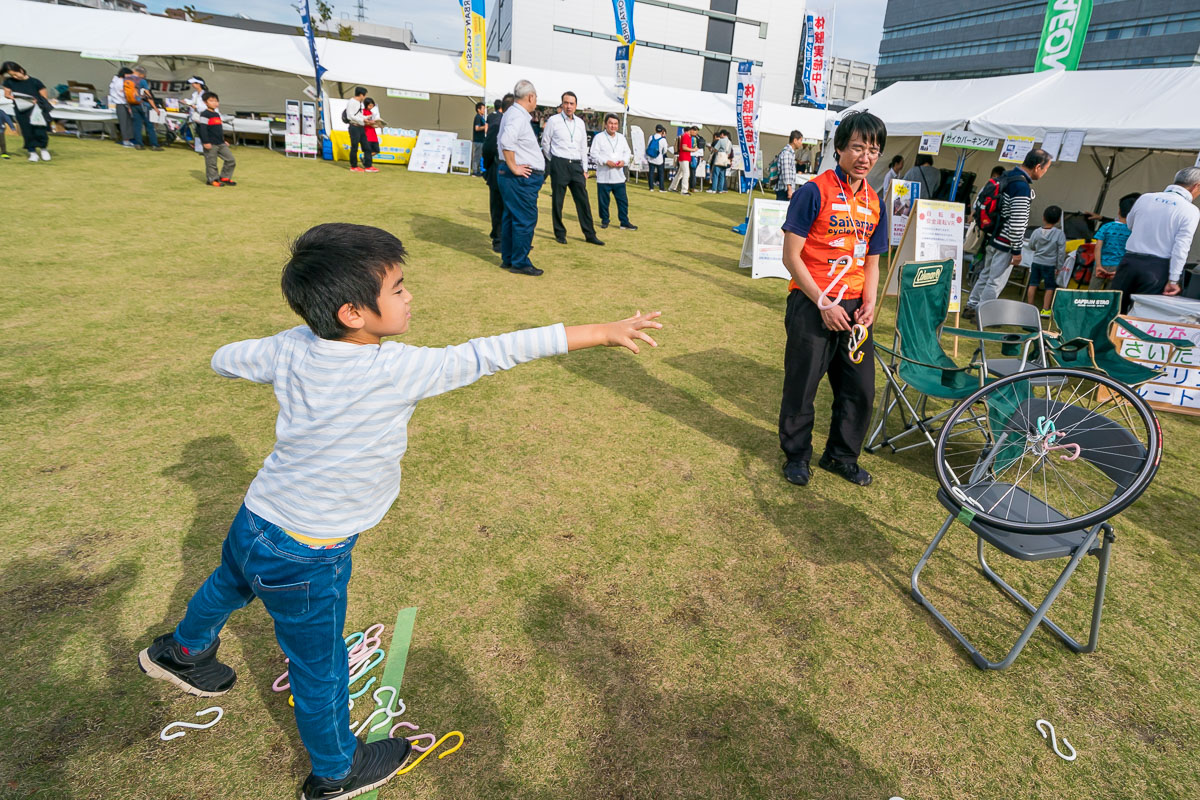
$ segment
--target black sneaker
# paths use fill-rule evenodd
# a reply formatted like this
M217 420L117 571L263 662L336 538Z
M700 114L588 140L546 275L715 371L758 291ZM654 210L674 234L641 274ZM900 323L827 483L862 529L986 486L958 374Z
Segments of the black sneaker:
M531 265L518 267L509 265L508 269L511 273L532 276L541 276L544 272L544 271Z
M501 242L497 239L492 239L492 248L494 252L501 253Z
M597 238L595 237L585 239L586 242L593 245L603 246L605 243Z
M621 223L620 228L622 230L634 231L638 230L638 227L632 224Z
M555 237L556 242L563 245L567 244L567 239L564 237L559 237Z
M855 462L844 462L836 460L824 454L818 463L819 467L835 474L854 484L861 486L871 485L872 476Z
M316 777L310 773L303 786L301 800L345 800L358 796L385 784L402 768L412 751L411 743L405 738L389 738L366 744L360 740L354 755L350 773L344 778L335 781Z
M805 461L788 461L783 468L783 473L785 477L790 483L801 486L807 485L811 477L811 473L809 463Z
M977 318L977 313L976 309L968 305L963 308L961 315L964 320L972 321Z
M216 660L216 653L220 643L219 639L202 652L187 654L174 638L172 632L157 637L151 645L139 653L138 661L141 671L154 678L168 681L189 694L201 697L214 697L227 693L237 681L234 669Z
M609 223L607 222L601 222L600 227L600 228L605 229L609 228Z

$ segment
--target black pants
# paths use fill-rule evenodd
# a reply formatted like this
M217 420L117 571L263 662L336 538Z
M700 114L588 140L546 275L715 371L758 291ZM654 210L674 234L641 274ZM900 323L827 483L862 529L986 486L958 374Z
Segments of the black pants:
M487 168L485 173L485 177L489 190L489 208L491 224L490 237L494 246L499 242L504 208L503 198L500 190L498 174L499 162L494 159Z
M365 130L364 126L351 124L348 127L350 139L350 160L351 168L358 167L358 152L361 147L363 150L363 163L365 168L371 166L371 156L365 147L366 143Z
M1117 269L1111 285L1111 289L1122 291L1121 314L1127 314L1132 304L1132 294L1161 294L1166 286L1168 280L1170 262L1168 258L1130 252L1127 251Z
M31 124L32 108L26 111L16 111L17 122L23 138L23 143L26 150L31 153L35 152L39 148L43 149L48 147L48 126L35 126Z
M812 454L812 433L814 422L814 401L821 378L827 374L833 393L832 415L825 454L840 462L857 462L870 422L875 390L875 373L873 340L870 336L862 350L863 358L858 365L850 361L848 347L851 333L832 331L824 327L818 307L799 290L789 292L785 317L787 340L785 352L785 375L779 422L780 443L788 461L809 462ZM861 299L843 300L840 304L851 318L861 304Z
M551 158L549 174L552 188L552 218L554 233L558 240L566 237L566 229L562 220L562 210L567 189L569 188L574 202L581 229L586 239L592 239L596 236L587 188L586 178L580 160L573 161L555 156Z

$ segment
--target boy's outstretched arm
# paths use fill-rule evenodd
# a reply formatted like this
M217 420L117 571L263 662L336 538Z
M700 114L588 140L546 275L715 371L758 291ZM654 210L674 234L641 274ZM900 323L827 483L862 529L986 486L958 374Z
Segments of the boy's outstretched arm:
M653 320L662 315L660 311L649 312L644 315L639 310L634 316L620 321L603 324L568 326L565 329L569 351L598 346L623 346L638 354L639 348L636 340L641 340L657 348L657 344L645 330L649 328L662 329L662 324Z

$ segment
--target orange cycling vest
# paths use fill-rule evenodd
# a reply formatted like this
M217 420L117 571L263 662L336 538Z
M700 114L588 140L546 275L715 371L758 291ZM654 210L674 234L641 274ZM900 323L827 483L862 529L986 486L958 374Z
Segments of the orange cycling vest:
M817 185L821 198L820 211L812 224L801 255L801 260L822 292L834 281L843 268L835 263L843 256L855 261L839 281L847 286L842 299L861 298L864 282L865 248L863 258L853 259L856 242L868 245L881 216L879 199L875 191L864 180L855 198L855 206L852 210L845 198L850 191L850 185L839 177L836 170L831 169L820 174L810 182ZM791 279L788 290L799 290L799 285ZM829 293L831 299L837 296L839 288L835 286Z

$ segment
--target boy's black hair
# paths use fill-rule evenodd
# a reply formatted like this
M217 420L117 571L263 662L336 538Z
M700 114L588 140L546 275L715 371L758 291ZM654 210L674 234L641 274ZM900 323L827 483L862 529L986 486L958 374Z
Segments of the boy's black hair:
M283 270L281 284L283 293L290 307L301 316L319 338L334 340L342 338L349 332L338 319L338 310L346 304L378 313L378 298L388 269L405 263L406 251L400 240L391 233L376 227L345 223L325 223L309 229L291 244L289 259Z
M933 156L929 154L918 154L915 159L914 163L916 167L927 166L932 166L933 162Z
M1046 208L1043 213L1043 221L1052 225L1057 225L1062 218L1063 214L1061 207L1055 205L1051 205Z
M207 91L202 94L201 98L205 103L209 98L220 99L216 92L211 91Z
M486 111L486 104L481 101L476 103L476 111L478 111L481 107L485 109Z
M1133 192L1121 197L1119 201L1119 215L1126 218L1137 200L1141 196L1138 192Z
M1027 169L1032 170L1050 162L1052 159L1047 150L1036 148L1030 151L1025 157L1022 165Z
M881 150L885 147L887 136L886 126L880 118L866 111L849 113L841 120L836 129L834 140L835 150L841 151L846 149L854 135L858 134L866 144L871 145Z
M894 169L896 165L903 162L904 158L902 154L897 154L892 157L889 163L890 168Z
M1003 175L1006 170L1004 166L998 165L993 167L990 174L993 179L1002 175Z
M121 67L118 71L116 77L123 78L133 73L129 67Z
M28 74L16 61L5 61L0 66L0 75L5 75L15 71L17 71Z

